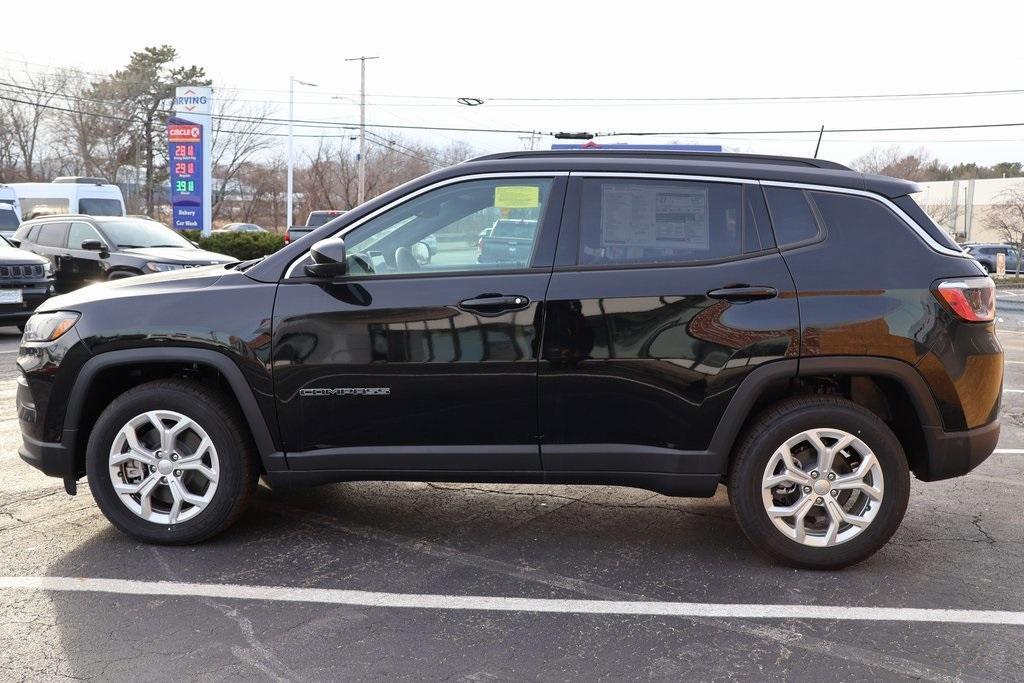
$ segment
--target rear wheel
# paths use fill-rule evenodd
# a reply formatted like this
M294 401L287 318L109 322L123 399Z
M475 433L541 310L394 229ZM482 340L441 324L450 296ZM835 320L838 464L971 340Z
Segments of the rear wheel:
M255 489L258 473L253 461L251 441L236 408L219 393L197 383L181 380L162 380L138 386L121 395L104 410L90 434L86 461L89 487L102 512L120 531L150 543L181 544L198 542L225 530L241 513Z
M761 413L741 440L730 471L729 493L741 529L762 552L791 565L813 568L836 568L851 565L869 557L886 543L901 523L909 497L909 467L900 443L885 423L873 413L844 398L813 396L788 399Z

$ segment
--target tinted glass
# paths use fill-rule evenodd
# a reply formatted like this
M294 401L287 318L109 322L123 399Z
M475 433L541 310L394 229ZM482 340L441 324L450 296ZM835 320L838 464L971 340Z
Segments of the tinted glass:
M738 184L632 179L585 179L583 183L579 263L587 265L645 264L712 260L739 256L743 251L744 233L743 187Z
M35 241L41 246L51 246L56 247L64 245L64 238L69 224L63 223L47 223L40 226L40 231Z
M814 239L819 235L819 226L807 198L806 192L800 189L765 186L764 191L770 212L776 240L780 248Z
M69 212L69 202L67 198L26 198L20 200L23 221L38 217L57 214L65 214Z
M105 221L101 222L102 229L117 248L151 248L160 247L193 248L191 243L173 230L156 221L140 219L136 220L126 219L127 220Z
M880 202L864 197L825 192L810 192L825 224L830 231L834 230L850 234L864 233L869 225L874 233L887 233L891 231L902 231L906 234L911 230L898 216Z
M328 212L314 212L310 214L307 220L307 227L317 227L321 226L343 214L345 211L332 211Z
M106 216L119 216L123 215L122 203L114 199L90 198L81 198L79 201L79 207L78 212L85 215Z
M21 224L13 208L6 208L6 204L5 206L0 206L0 229L15 229Z
M462 182L433 190L375 218L345 236L352 271L367 274L398 274L525 268L529 266L552 184L551 179L506 178ZM492 235L495 226L504 222L517 224L516 234L502 239Z
M81 249L82 242L88 240L102 240L98 232L89 224L81 222L73 222L70 227L67 240L68 247L74 249Z

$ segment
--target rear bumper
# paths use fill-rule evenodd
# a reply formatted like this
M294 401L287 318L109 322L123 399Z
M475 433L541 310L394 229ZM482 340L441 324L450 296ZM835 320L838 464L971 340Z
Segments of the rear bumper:
M923 426L927 446L925 460L914 469L917 477L924 481L936 481L964 475L972 470L990 456L995 449L1000 435L1000 425L997 420L987 425L973 429L956 432L944 432L941 427Z

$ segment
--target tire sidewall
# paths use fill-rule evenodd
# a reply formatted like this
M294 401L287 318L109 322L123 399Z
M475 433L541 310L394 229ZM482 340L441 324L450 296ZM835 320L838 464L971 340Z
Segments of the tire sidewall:
M830 568L846 566L867 558L886 543L896 531L905 513L909 497L909 470L905 454L898 440L885 423L872 413L849 402L838 401L831 406L809 407L794 401L791 410L748 436L744 443L730 482L730 492L738 518L744 531L757 546L772 556L794 565L812 568ZM839 429L858 437L874 453L880 465L884 481L884 494L877 513L871 524L857 536L836 546L821 548L805 546L787 537L772 522L763 505L761 483L765 467L777 448L787 440L803 431L823 428Z
M226 419L210 404L197 401L194 395L169 388L143 386L124 394L105 409L94 426L88 441L86 460L87 478L93 497L107 518L123 532L150 542L167 543L192 543L216 533L232 514L235 501L240 494L244 481L242 444L238 443ZM187 416L204 429L216 448L220 470L215 494L208 506L193 518L173 525L155 523L142 519L127 507L113 488L108 463L110 447L119 430L131 419L149 410L169 410Z

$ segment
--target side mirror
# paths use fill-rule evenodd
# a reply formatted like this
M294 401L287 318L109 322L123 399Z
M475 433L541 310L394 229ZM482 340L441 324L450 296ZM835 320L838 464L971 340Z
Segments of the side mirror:
M81 249L100 252L107 251L107 247L101 240L91 239L89 240L84 240L81 244Z
M342 277L347 272L346 249L343 239L335 237L322 240L315 243L310 251L314 263L305 265L305 273L311 277L326 278Z

